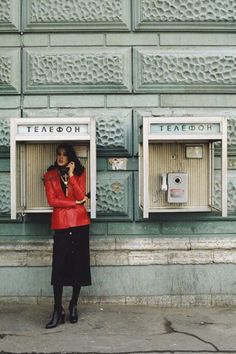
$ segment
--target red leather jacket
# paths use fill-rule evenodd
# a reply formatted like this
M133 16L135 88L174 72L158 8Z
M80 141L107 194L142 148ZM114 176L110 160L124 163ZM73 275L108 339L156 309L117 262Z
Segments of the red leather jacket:
M69 178L68 187L68 196L65 196L61 186L59 171L56 168L47 172L44 176L44 182L48 204L53 207L53 211L52 215L51 226L52 229L62 229L72 227L80 226L90 224L90 220L88 214L84 205L80 205L76 204L76 200L81 200L85 197L85 193L86 179L85 172L80 176L75 175Z

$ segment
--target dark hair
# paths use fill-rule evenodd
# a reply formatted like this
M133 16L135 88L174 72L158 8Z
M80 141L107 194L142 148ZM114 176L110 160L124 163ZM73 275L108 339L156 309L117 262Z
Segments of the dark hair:
M77 157L76 153L74 149L70 144L66 143L62 143L58 146L57 147L56 152L57 154L60 149L64 149L68 158L68 162L74 161L73 162L75 163L75 167L74 172L76 175L80 175L83 173L84 169L83 165L81 163ZM54 165L51 166L47 169L50 170L56 168L58 168L57 161L55 161Z

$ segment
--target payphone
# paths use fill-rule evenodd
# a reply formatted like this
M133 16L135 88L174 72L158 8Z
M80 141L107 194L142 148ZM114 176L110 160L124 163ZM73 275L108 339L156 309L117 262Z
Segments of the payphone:
M188 174L186 173L169 173L167 174L168 186L168 192L167 199L168 203L186 203L188 199Z
M47 202L42 178L48 166L54 164L56 153L56 147L63 141L71 144L74 148L78 157L86 170L86 189L90 194L90 199L88 203L87 208L90 213L91 218L96 218L96 125L95 118L91 117L67 118L43 118L15 118L11 119L11 146L10 150L11 166L11 218L16 219L18 214L39 213L51 212L52 208L48 206Z
M214 148L216 143L221 143L221 209L223 217L227 215L227 120L222 117L144 117L142 126L140 128L139 163L139 204L143 211L144 218L148 218L150 213L165 212L206 212L216 209L214 202Z

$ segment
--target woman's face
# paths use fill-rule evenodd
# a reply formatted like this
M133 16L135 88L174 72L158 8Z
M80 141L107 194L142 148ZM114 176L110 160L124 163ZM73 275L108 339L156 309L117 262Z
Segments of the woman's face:
M57 164L59 167L63 167L67 165L69 163L67 153L66 155L66 150L62 148L57 151L56 160Z

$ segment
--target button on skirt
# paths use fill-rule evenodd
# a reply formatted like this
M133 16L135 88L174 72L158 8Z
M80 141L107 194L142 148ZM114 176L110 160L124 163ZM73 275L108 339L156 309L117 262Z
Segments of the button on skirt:
M89 225L70 228L57 230L56 229L54 234L53 253L51 285L60 284L66 286L86 286L91 285L90 260L89 251Z

